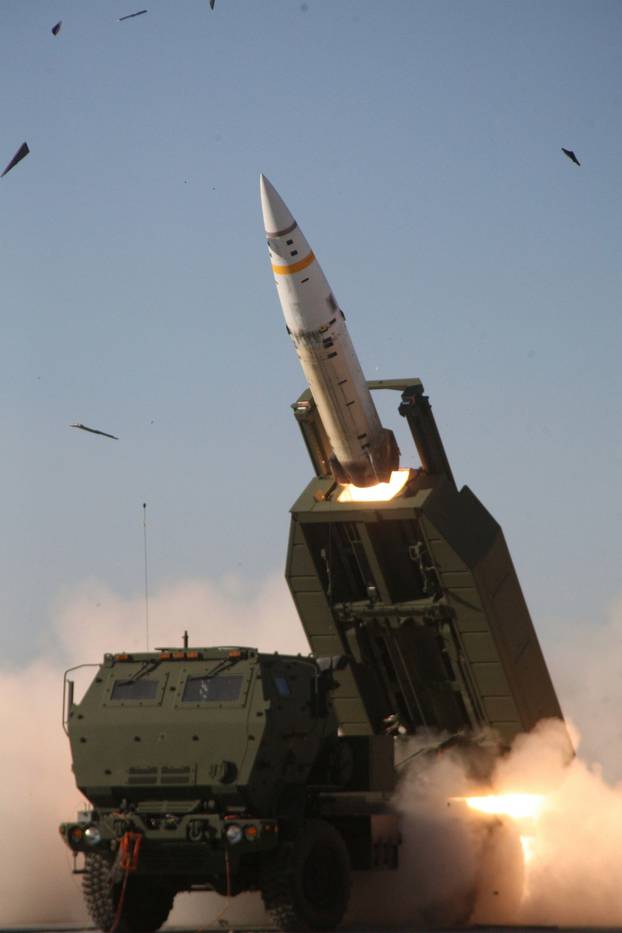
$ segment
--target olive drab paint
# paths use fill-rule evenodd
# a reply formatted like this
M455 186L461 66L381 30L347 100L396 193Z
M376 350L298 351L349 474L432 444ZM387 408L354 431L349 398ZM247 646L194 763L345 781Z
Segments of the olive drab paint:
M386 731L387 724L400 735L424 730L475 735L491 729L506 747L519 732L529 731L541 718L563 717L501 528L468 487L458 490L427 398L419 379L369 382L370 389L401 390L400 414L407 420L421 463L399 495L386 502L341 502L329 468L330 446L311 393L306 391L292 407L304 436L316 474L292 508L286 576L313 654L346 654L351 660L333 695L339 726L345 735L373 735Z

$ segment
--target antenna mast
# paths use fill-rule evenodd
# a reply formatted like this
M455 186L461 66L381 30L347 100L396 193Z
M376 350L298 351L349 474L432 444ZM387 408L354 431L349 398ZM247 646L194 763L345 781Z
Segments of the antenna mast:
M147 539L147 503L143 502L143 530L144 552L144 581L145 603L145 620L146 646L147 652L149 649L149 598L148 575L148 562Z

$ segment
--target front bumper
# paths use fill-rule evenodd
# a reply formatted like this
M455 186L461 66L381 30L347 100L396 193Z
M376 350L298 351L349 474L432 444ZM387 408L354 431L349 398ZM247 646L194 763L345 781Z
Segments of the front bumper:
M61 824L59 830L64 842L74 854L99 853L113 862L117 859L126 834L140 835L140 852L135 869L142 874L160 874L205 877L222 873L226 857L234 873L242 860L247 860L276 848L279 841L279 826L276 820L244 818L211 814L160 815L154 816L114 813L92 813L89 820Z

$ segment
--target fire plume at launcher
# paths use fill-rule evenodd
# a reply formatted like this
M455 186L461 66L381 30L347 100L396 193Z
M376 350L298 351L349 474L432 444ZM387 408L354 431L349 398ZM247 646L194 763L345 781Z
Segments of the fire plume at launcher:
M374 502L389 501L399 494L406 484L411 474L409 469L392 470L389 480L385 482L380 482L375 485L366 487L360 487L353 484L344 484L337 497L337 502Z
M536 825L546 802L544 795L529 793L508 793L504 794L489 794L478 796L469 796L455 799L465 803L469 809L486 815L510 819L516 826L519 831L524 863L528 864L532 858Z
M473 796L462 798L470 809L490 815L506 816L514 820L531 819L536 819L542 810L544 799L543 795L523 793L509 793L511 794Z

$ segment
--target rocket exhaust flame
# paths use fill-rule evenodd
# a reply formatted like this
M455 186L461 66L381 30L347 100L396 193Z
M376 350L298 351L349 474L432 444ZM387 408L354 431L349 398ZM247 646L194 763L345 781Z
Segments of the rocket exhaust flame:
M525 819L537 819L541 812L544 802L544 796L539 794L519 793L511 793L513 794L487 795L458 798L464 800L469 808L490 815L506 816L518 821Z
M337 502L353 502L388 501L396 497L404 487L410 475L410 469L393 470L389 481L366 487L359 487L352 484L347 484L342 487L337 498Z
M522 793L496 794L458 798L453 798L465 802L469 809L485 814L508 818L515 822L520 832L520 842L525 866L534 859L535 839L535 826L544 806L545 800L544 796L540 794Z

